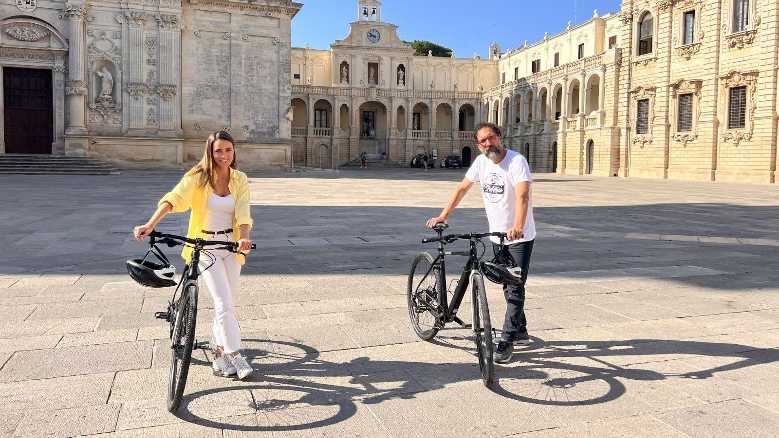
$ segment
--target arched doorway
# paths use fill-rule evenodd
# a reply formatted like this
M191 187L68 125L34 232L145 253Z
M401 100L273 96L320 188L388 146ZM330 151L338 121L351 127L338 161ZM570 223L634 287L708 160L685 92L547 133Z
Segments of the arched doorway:
M588 140L586 147L586 162L585 173L589 175L593 173L594 159L594 140Z
M321 144L319 148L319 168L326 169L331 167L330 152L328 146L325 144Z
M463 104L460 108L459 112L458 123L458 131L473 131L475 124L475 110L472 105L468 104Z
M557 151L558 145L556 141L552 143L551 152L551 172L553 173L557 173Z
M463 166L469 166L471 162L472 158L472 151L470 147L467 146L462 148L461 158Z
M382 103L377 101L364 102L359 108L360 122L360 152L365 152L374 158L380 158L386 156L387 148L387 136L388 128L387 123L388 115L386 106Z

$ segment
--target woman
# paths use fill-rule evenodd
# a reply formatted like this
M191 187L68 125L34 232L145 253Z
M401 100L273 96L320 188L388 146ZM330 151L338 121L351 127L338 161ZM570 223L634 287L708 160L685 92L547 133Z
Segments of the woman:
M219 131L209 136L201 161L186 173L174 189L160 200L156 211L145 224L134 228L135 239L144 239L168 213L191 211L187 237L192 238L203 238L209 240L228 240L238 242L238 251L245 252L250 249L252 243L249 237L252 221L249 204L250 198L248 180L245 174L236 169L236 155L234 141L228 132ZM214 304L214 315L211 344L214 353L213 370L225 376L236 375L242 380L254 370L240 353L241 345L240 329L234 309L233 294L238 291L241 266L245 261L244 254L237 254L224 250L209 251L215 260L203 256L200 262L201 276L211 294ZM182 255L187 263L191 262L192 248L185 247Z

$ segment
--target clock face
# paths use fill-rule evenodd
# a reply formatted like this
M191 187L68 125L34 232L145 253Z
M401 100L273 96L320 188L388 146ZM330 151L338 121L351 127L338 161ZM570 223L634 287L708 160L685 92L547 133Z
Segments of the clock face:
M377 29L373 28L374 29L370 29L367 33L367 38L369 42L374 43L374 44L379 42L381 38L380 32Z

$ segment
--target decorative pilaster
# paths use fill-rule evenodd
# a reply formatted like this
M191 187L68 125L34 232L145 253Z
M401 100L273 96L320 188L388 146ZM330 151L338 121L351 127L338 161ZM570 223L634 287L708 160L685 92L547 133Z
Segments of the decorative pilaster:
M138 11L127 11L124 16L126 21L128 34L127 41L128 60L127 64L127 90L129 97L127 108L128 108L129 130L140 130L145 128L144 109L144 97L149 91L143 76L144 54L143 28L146 18L145 13Z
M84 18L87 13L87 5L67 2L60 17L68 20L68 25L70 40L68 64L69 73L65 88L68 110L68 121L65 134L72 135L86 135L86 97L87 93L85 71L86 71L85 34ZM75 154L84 154L85 150L69 151Z
M180 51L179 46L180 36L179 17L175 15L166 15L162 14L155 17L159 28L159 84L156 90L160 97L159 110L159 130L180 132L181 128L179 112L180 105L178 97L180 61Z

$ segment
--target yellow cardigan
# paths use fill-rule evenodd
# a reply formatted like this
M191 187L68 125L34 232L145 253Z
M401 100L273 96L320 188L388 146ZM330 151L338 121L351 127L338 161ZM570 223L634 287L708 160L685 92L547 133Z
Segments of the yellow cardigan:
M205 223L207 211L207 200L214 191L209 183L202 187L198 183L199 176L190 174L183 177L176 186L159 201L158 206L166 202L172 204L172 212L177 213L185 212L191 209L187 238L206 238L202 231L205 227ZM231 168L230 179L228 185L230 192L235 197L235 216L233 220L233 236L236 241L240 238L240 225L247 225L251 227L253 223L250 210L250 196L248 178L244 173ZM191 261L192 248L186 246L182 252L182 256L188 265ZM242 253L238 258L241 264L245 264L245 258Z

